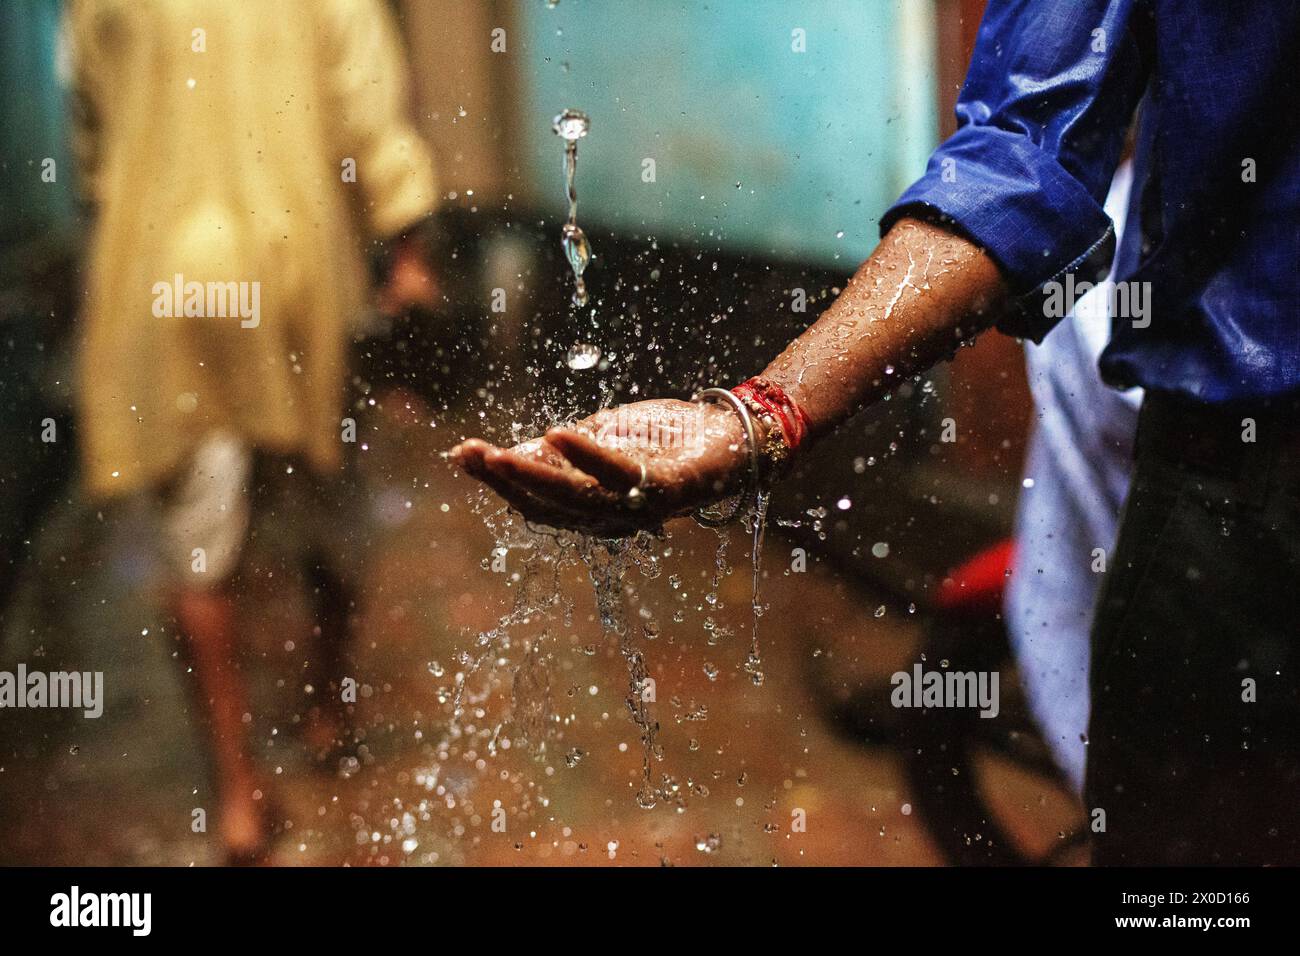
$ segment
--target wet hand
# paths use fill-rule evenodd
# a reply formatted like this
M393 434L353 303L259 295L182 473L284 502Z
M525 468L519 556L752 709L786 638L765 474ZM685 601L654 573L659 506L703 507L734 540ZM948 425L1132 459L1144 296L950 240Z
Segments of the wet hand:
M749 455L740 421L731 409L712 404L665 400L651 400L604 410L573 425L549 430L544 436L504 450L478 439L470 439L451 450L452 459L473 476L485 482L532 522L607 536L620 536L660 526L665 520L719 500L743 487L749 466Z

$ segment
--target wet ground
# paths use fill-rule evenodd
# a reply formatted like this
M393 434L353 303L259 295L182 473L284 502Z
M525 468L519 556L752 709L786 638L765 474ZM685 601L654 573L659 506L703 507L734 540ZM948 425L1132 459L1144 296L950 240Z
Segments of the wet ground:
M636 801L642 746L625 707L628 673L616 640L602 633L585 568L565 568L561 590L572 610L518 629L481 694L471 694L459 736L448 737L457 654L511 609L523 569L516 551L493 570L494 538L483 518L495 508L438 458L462 429L429 420L399 396L378 407L359 467L372 541L354 556L362 581L353 669L362 690L354 717L361 745L321 766L310 760L297 732L313 626L300 577L286 557L293 531L264 518L242 574L247 667L254 688L249 727L279 830L273 862L286 865L637 865L944 864L999 834L1019 853L1078 863L1084 856L1068 839L1082 812L1049 772L1003 748L971 745L972 758L946 760L949 741L925 742L931 775L913 772L920 747L905 737L867 742L843 708L883 707L891 674L924 654L928 616L895 587L875 586L831 560L807 527L769 534L762 564L764 684L756 687L742 670L751 619L747 537L739 527L728 532L728 573L710 603L718 534L680 521L660 547L662 574L650 581L633 572L624 581L630 618L658 624L658 636L641 644L655 694L663 757L653 769L674 779L683 798L643 810ZM105 670L108 700L99 721L50 710L0 713L0 864L204 864L221 861L213 836L193 832L194 809L212 807L212 790L173 625L161 612L148 526L138 515L95 511L73 497L48 520L2 637L0 667ZM948 818L934 795L958 781L979 793L993 828ZM537 687L549 687L544 746L527 746L517 732L529 715L512 714L512 695L535 702ZM512 671L535 645L546 662L525 672L534 689L520 696ZM488 748L489 731L504 721L511 747ZM809 554L805 573L791 571L794 546Z

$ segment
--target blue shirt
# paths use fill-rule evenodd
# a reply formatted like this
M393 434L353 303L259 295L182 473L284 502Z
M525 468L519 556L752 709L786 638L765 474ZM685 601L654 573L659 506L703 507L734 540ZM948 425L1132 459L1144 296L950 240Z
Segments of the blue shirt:
M1100 369L1107 382L1217 402L1256 399L1300 389L1300 0L990 0L957 107L958 131L935 151L923 175L882 218L882 231L904 214L948 221L988 251L1020 298L1000 329L1038 341L1059 321L1060 310L1047 307L1043 286L1095 280L1110 264L1114 238L1102 205L1136 107L1141 104L1129 225L1115 261L1115 278L1135 291L1147 282L1150 296L1146 318L1116 316Z

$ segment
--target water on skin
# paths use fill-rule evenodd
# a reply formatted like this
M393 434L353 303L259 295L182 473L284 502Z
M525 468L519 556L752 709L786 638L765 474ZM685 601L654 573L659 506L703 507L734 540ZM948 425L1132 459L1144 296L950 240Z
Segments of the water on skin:
M892 289L888 299L880 306L872 308L846 308L836 313L836 323L833 328L834 336L831 344L797 345L787 349L779 359L778 368L785 373L797 368L797 382L814 387L827 382L829 374L826 370L847 360L844 349L854 339L869 338L876 333L872 328L875 322L893 320L909 289L913 297L922 296L931 289L931 281L949 273L958 260L949 255L940 260L936 271L933 250L927 249L925 261L920 261L912 252L913 235L918 227L909 224L891 233L893 243L907 254L908 263L901 276L893 263L882 266L878 264L850 280L850 288L868 283L874 288ZM842 301L851 299L847 289Z

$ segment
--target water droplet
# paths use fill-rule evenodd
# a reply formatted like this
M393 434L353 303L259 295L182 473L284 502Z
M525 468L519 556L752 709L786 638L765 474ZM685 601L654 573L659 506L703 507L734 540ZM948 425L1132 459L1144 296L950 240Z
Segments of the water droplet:
M562 231L562 247L565 255L576 277L580 277L590 262L591 252L589 243L582 229L574 224L565 224Z
M585 370L594 367L601 357L601 351L598 346L588 343L576 343L569 348L566 358L566 363L569 368L575 370Z
M590 127L590 118L583 112L573 108L567 108L553 119L553 131L567 142L575 142L588 134Z
M709 834L702 837L697 837L695 844L697 851L708 854L712 854L720 850L722 843L721 835L716 834Z

